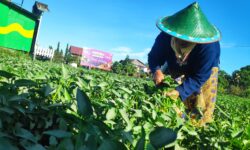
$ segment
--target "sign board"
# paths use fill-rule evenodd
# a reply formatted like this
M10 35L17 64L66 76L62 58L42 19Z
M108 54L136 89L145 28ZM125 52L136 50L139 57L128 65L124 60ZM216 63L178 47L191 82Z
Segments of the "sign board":
M29 12L9 2L0 2L0 46L3 47L19 50L25 51L29 52L31 49L34 32L36 24L36 19L33 18L31 12L29 15Z
M104 70L111 70L112 62L112 55L113 54L109 53L94 49L84 48L82 53L81 64L79 65L84 66L85 66L93 68L98 68Z

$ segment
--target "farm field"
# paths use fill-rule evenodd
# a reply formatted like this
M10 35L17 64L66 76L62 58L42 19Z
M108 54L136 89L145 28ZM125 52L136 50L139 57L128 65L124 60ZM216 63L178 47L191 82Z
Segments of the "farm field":
M134 78L96 70L88 70L81 68L73 68L64 64L57 64L49 62L33 61L26 56L21 54L15 57L2 53L0 56L0 150L5 149L14 150L18 149L37 150L51 149L66 150L87 150L135 149L140 150L145 149L149 150L160 149L190 149L250 149L250 100L230 95L219 95L217 99L217 105L215 111L215 121L204 127L196 127L192 125L188 118L185 120L179 117L174 110L177 107L184 112L184 106L180 101L176 102L167 97L162 96L162 92L173 88L176 86L175 82L168 77L164 81L165 87L156 88L153 82L149 79Z

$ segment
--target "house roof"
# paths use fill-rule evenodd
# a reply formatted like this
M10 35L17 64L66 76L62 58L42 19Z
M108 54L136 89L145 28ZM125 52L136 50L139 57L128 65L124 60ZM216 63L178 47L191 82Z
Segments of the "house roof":
M78 47L74 46L70 46L70 49L69 50L71 54L77 55L81 56L83 51L83 48Z
M140 67L145 67L146 69L146 65L144 63L137 59L130 59L131 63L132 63L137 66Z

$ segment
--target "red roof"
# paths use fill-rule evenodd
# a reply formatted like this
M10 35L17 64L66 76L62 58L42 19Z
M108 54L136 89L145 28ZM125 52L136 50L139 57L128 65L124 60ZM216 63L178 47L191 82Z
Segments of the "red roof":
M70 46L70 49L69 50L71 54L77 55L81 56L83 51L83 48L78 47L74 46Z

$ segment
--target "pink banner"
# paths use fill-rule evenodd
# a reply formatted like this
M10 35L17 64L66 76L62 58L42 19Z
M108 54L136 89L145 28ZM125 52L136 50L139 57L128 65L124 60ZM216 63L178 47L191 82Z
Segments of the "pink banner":
M112 54L110 53L104 52L99 50L86 48L83 48L82 56L81 61L81 65L84 66L97 68L105 70L111 70L112 60Z

